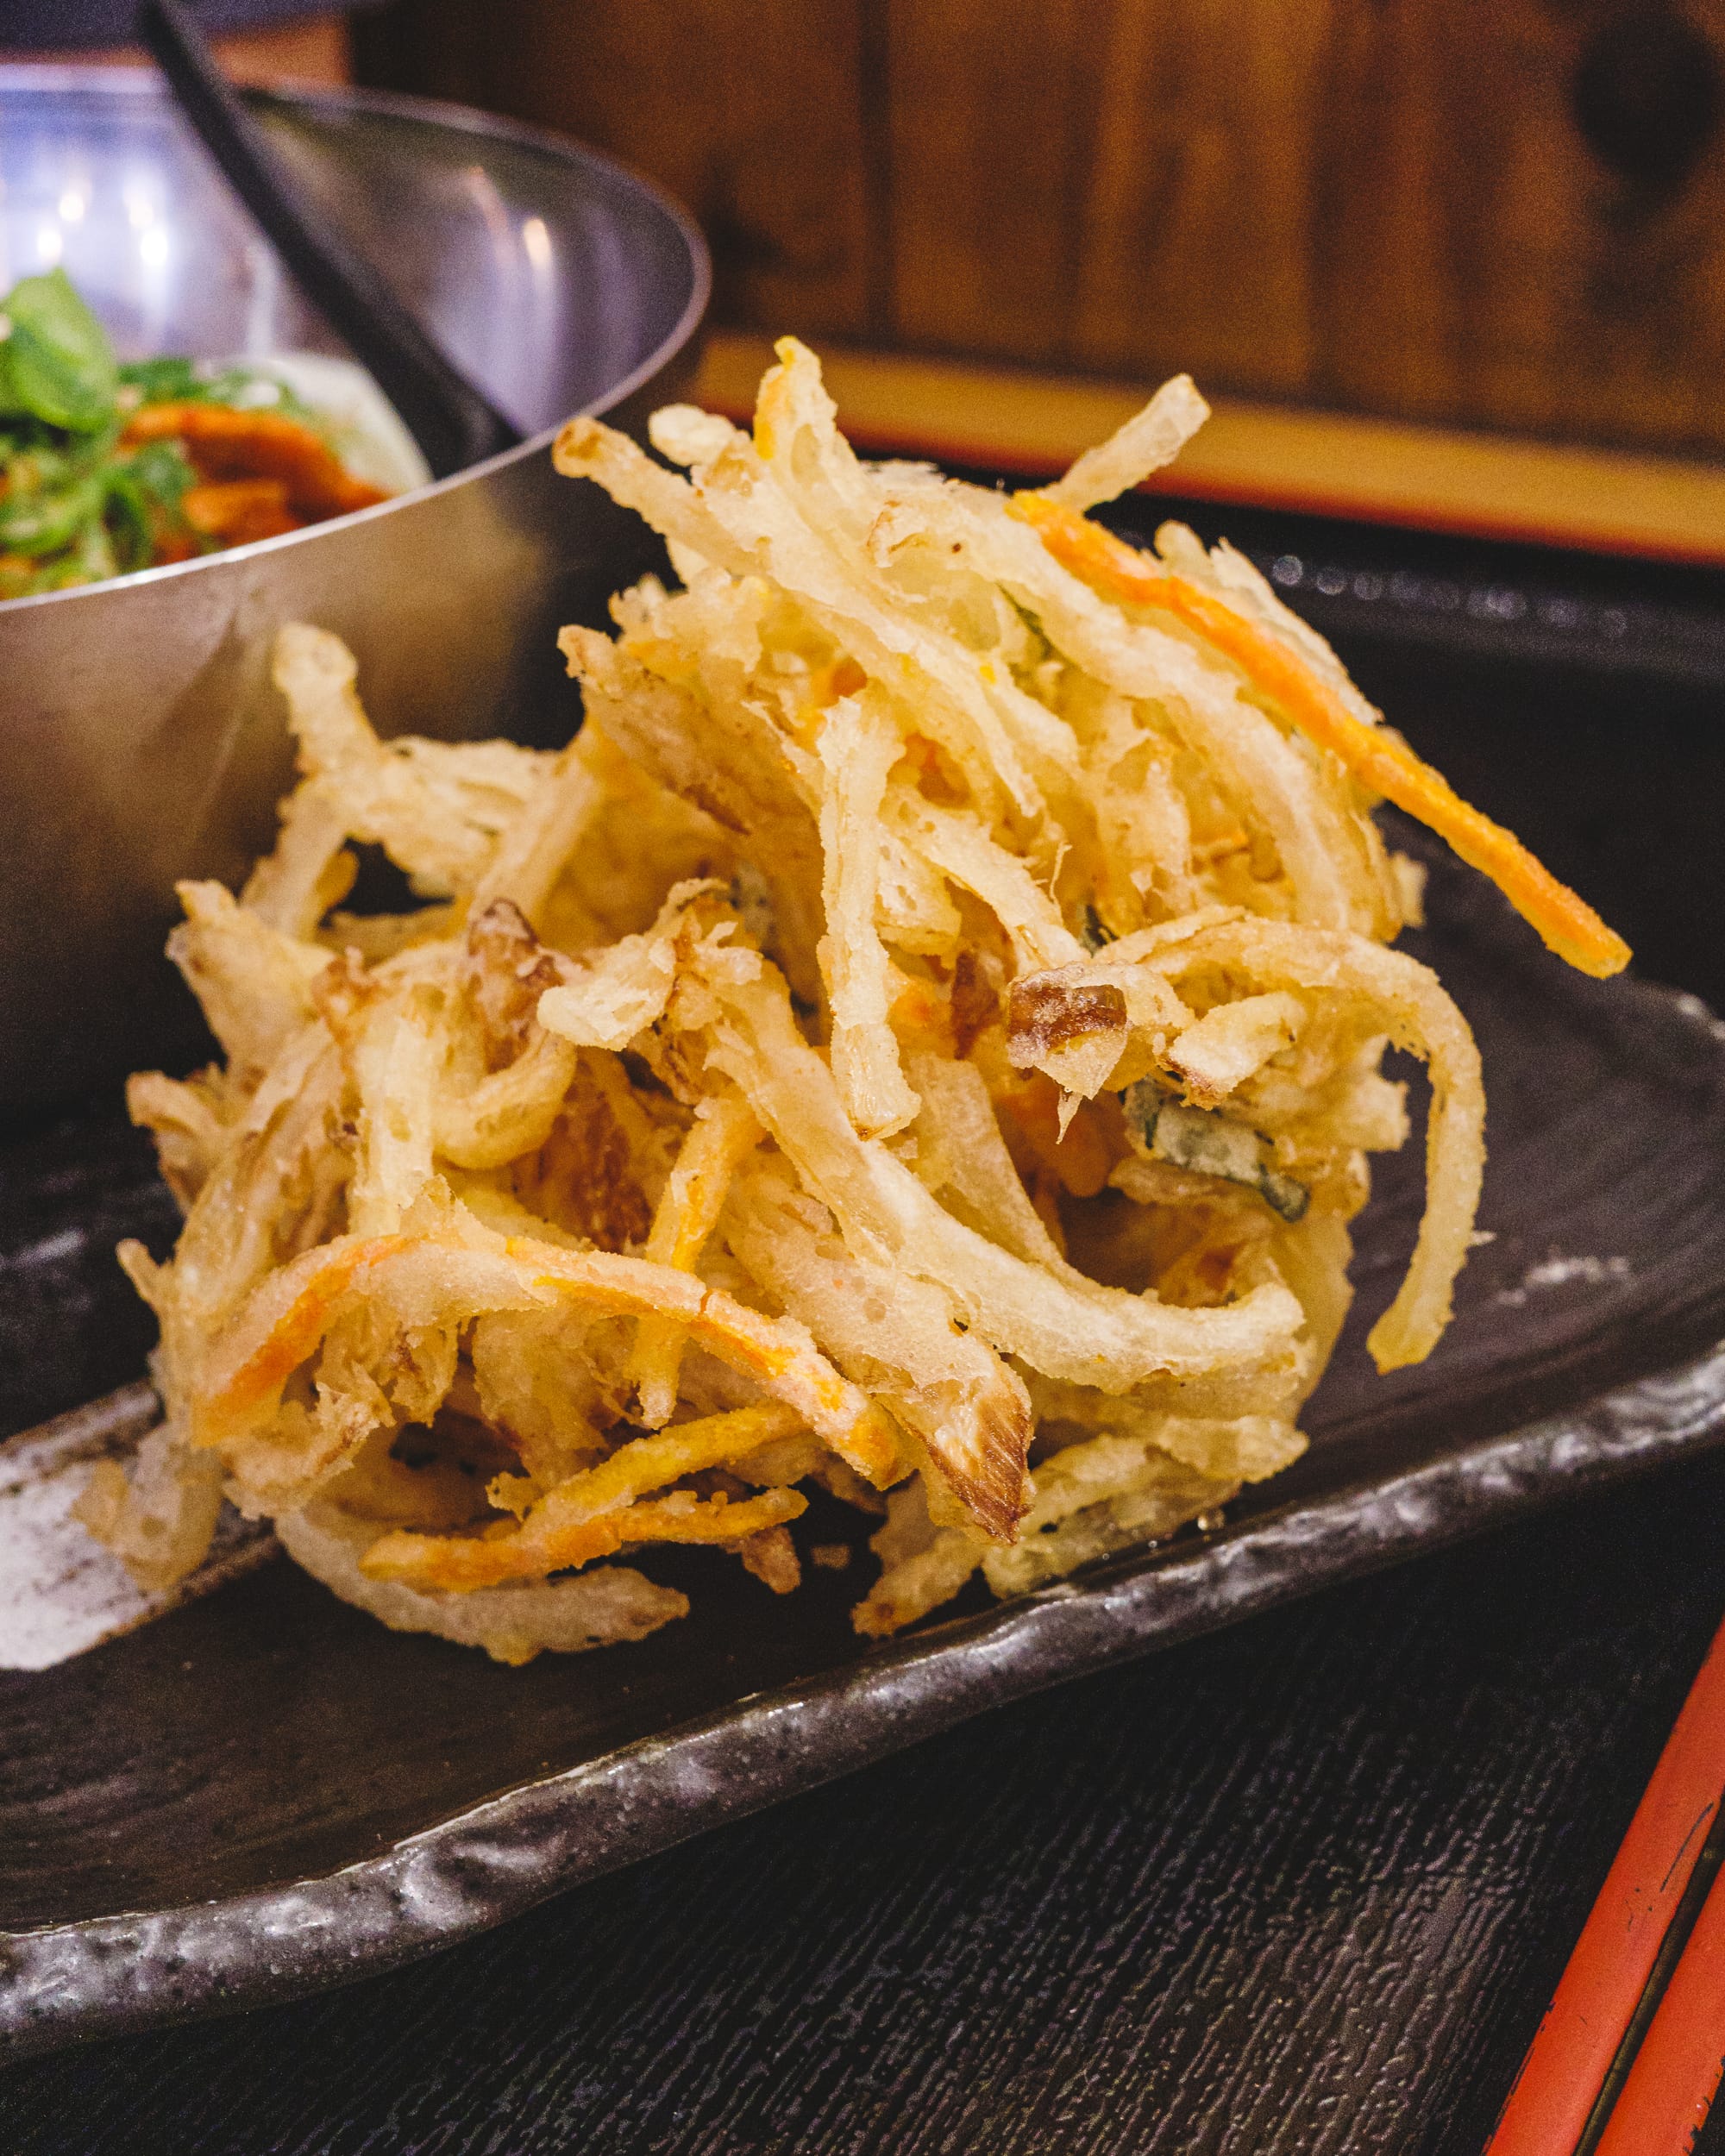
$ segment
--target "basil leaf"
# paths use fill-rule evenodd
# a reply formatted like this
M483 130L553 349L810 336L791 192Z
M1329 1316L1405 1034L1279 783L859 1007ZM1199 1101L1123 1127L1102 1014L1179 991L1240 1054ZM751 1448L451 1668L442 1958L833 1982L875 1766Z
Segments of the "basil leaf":
M78 294L61 268L19 281L0 307L11 328L3 345L6 377L0 399L9 409L22 410L53 425L79 432L97 431L112 417L119 380L116 361L104 329Z
M1086 950L1094 955L1097 953L1115 938L1102 923L1095 907L1088 904L1081 908L1077 933Z

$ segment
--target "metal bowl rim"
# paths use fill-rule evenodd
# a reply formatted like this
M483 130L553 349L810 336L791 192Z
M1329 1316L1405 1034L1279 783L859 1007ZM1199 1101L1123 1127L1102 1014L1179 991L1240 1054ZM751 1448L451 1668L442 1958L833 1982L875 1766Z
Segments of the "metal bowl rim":
M665 367L696 332L710 303L712 279L711 255L696 221L673 197L626 163L574 138L448 101L368 88L294 85L258 93L261 102L339 115L357 112L429 123L521 147L605 173L633 187L662 213L687 246L693 277L689 298L671 330L624 378L582 411L596 417L613 409ZM88 584L0 601L0 617L166 580L181 578L313 541L329 531L380 518L546 451L561 429L560 422L497 455L372 506L288 533L183 562L165 564ZM147 97L166 105L172 100L160 77L148 68L0 63L0 98L15 92L38 93L96 90L116 96Z

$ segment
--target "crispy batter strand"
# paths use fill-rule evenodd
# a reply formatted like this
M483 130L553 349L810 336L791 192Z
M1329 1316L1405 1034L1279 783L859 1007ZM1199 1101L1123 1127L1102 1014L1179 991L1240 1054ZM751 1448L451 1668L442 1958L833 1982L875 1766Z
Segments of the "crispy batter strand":
M798 1516L806 1502L792 1492L777 1489L733 1505L720 1492L702 1507L690 1492L654 1506L637 1501L687 1476L740 1458L764 1443L792 1434L800 1425L795 1413L777 1402L699 1420L626 1444L599 1466L563 1482L531 1507L517 1529L480 1538L392 1533L374 1543L361 1562L367 1576L439 1590L469 1590L573 1568L613 1553L625 1543L659 1540L733 1541Z
M649 1261L693 1273L722 1212L737 1168L766 1134L741 1094L728 1093L702 1101L661 1198L643 1253ZM630 1372L638 1396L642 1420L651 1429L668 1421L674 1408L685 1330L676 1320L651 1318L641 1321Z
M807 1499L794 1489L772 1489L733 1503L722 1492L709 1500L669 1498L643 1502L547 1539L543 1549L523 1550L513 1539L485 1539L423 1536L398 1530L378 1539L361 1562L367 1578L404 1583L426 1591L468 1592L520 1579L543 1577L553 1570L577 1568L625 1548L654 1542L730 1545L798 1517L806 1509Z
M750 1310L723 1292L669 1267L600 1250L574 1251L527 1237L461 1241L405 1233L370 1238L338 1238L270 1275L212 1348L192 1437L199 1444L217 1443L261 1419L278 1403L284 1386L324 1339L342 1298L362 1277L381 1304L407 1300L471 1317L487 1311L526 1309L565 1298L615 1317L675 1314L693 1339L795 1410L856 1471L871 1480L893 1470L897 1449L868 1400L818 1352L804 1327Z

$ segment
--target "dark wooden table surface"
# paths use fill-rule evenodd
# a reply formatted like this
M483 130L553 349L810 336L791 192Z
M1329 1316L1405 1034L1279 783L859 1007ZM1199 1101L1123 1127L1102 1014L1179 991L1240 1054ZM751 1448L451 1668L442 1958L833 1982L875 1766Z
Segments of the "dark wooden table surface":
M530 2156L579 2151L783 2156L1475 2156L1725 1605L1725 1462L1695 1465L999 1713L851 1778L638 1865L429 1963L303 2003L60 2054L0 2075L0 2147L10 2156L163 2150L207 2156ZM1513 607L1470 609L1468 593L1568 570L1504 557L1449 565L1460 599L1389 630L1331 595L1350 658L1419 745L1540 843L1640 943L1653 972L1717 997L1725 983L1725 905L1715 887L1725 779L1725 639L1719 592L1709 582L1622 573L1628 654L1512 648ZM1388 541L1265 527L1257 539L1314 561ZM1584 616L1616 573L1571 564ZM135 1344L92 1342L92 1391L127 1373L98 1366Z

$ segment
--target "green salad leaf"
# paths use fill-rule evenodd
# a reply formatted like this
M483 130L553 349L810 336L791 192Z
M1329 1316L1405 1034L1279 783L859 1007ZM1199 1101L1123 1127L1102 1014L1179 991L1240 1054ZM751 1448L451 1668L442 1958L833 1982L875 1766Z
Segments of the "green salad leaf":
M36 556L69 545L87 523L100 513L104 492L101 475L93 473L81 476L59 490L10 494L0 501L0 549Z
M100 323L84 303L62 268L16 283L3 304L7 333L0 344L0 412L19 413L74 432L95 433L111 423L121 379L112 347Z
M22 279L0 299L0 601L53 591L221 549L227 541L204 521L187 518L185 497L201 482L183 442L171 436L129 443L124 437L134 415L152 405L216 405L268 411L324 432L320 417L265 367L215 366L172 355L119 365L106 334L61 268Z
M201 394L202 385L194 361L185 356L167 356L127 363L119 367L119 381L124 387L138 391L138 403L179 402L195 398Z
M149 566L154 555L157 529L178 523L184 494L197 483L197 475L178 445L166 441L147 444L110 464L104 473L106 524L116 563L126 573Z

